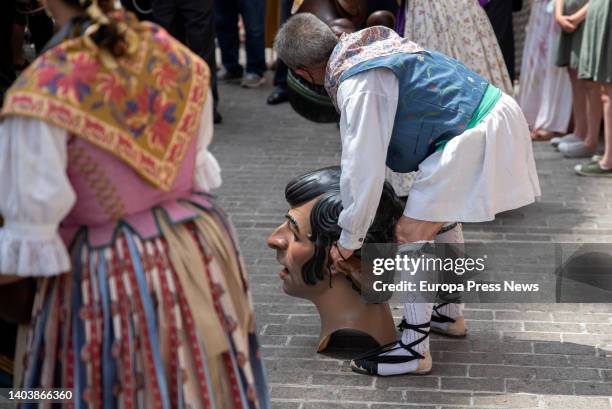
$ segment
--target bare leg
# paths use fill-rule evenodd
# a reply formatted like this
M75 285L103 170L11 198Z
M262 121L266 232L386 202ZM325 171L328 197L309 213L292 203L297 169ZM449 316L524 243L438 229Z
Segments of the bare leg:
M576 70L569 68L568 69L571 82L573 97L573 105L574 129L574 134L578 137L583 140L586 138L588 130L586 107L587 106L586 89L584 81L578 80Z
M587 134L584 142L586 146L594 152L596 150L599 140L599 136L601 127L602 111L602 99L601 84L592 82L586 82L586 103Z
M605 148L604 155L599 164L605 168L612 168L612 84L602 84L602 91L603 112L604 120L604 132Z

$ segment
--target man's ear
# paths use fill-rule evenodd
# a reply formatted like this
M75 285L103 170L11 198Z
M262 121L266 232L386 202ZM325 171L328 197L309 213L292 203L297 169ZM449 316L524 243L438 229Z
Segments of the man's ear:
M306 69L302 67L292 70L295 72L295 73L308 82L312 81L310 75Z

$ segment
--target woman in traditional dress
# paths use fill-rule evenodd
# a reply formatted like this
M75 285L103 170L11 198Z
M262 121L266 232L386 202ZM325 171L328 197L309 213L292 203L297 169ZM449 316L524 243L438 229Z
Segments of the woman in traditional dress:
M110 0L46 0L46 7L61 28L41 56L20 77L6 95L0 127L0 210L6 221L0 232L0 284L26 277L38 278L21 386L27 388L72 388L75 406L170 408L268 408L269 402L257 340L248 283L231 225L206 192L220 184L219 167L207 148L212 136L212 101L209 90L209 70L205 63L154 23L139 23L133 15L112 8Z
M612 177L612 51L612 3L608 0L590 0L584 30L584 36L578 66L578 79L591 82L593 87L599 87L603 104L603 113L605 148L603 156L595 156L592 161L586 164L576 166L575 170L579 175L589 176Z
M401 35L427 49L443 53L459 61L507 94L513 95L512 83L499 45L489 19L477 0L403 0L398 12L396 31ZM387 169L386 177L391 183L399 197L406 197L415 177L414 173L399 174Z
M571 85L567 71L555 65L555 41L561 30L554 17L554 4L549 0L535 0L532 4L531 14L529 19L521 69L521 85L518 100L532 132L532 140L548 140L556 134L567 134L567 130L571 116L572 102Z

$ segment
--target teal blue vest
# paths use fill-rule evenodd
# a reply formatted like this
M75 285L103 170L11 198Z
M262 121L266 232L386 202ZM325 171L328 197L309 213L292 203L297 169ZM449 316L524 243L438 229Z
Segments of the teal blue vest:
M417 53L400 53L374 58L355 65L342 74L340 82L358 73L375 68L387 68L394 72L399 81L399 98L391 140L388 149L386 163L388 167L397 172L409 172L417 170L420 163L437 149L439 145L462 133L466 128L484 96L488 82L458 61L437 52L429 51L422 51Z

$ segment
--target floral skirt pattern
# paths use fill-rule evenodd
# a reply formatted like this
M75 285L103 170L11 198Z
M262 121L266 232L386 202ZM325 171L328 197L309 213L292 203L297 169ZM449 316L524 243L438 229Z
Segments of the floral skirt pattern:
M489 20L485 12L476 0L411 0L407 2L405 24L405 37L427 49L435 50L458 60L507 94L513 95L512 84L500 48Z
M112 407L131 408L270 408L270 403L257 339L246 274L230 226L222 213L215 208L205 210L198 208L198 218L182 224L171 225L160 211L155 212L162 236L143 241L127 226L118 226L112 247L91 248L83 234L72 247L73 267L70 273L40 280L33 308L33 317L24 367L23 388L71 388L74 394L71 406L82 408Z

